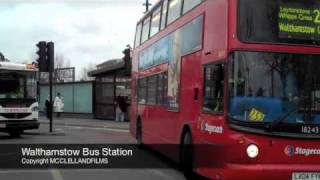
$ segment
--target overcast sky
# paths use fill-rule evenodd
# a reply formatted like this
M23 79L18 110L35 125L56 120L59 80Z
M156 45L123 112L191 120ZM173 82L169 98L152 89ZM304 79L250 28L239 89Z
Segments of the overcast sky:
M122 57L122 51L128 43L133 45L136 22L143 16L144 8L142 5L146 0L46 0L0 0L0 50L7 58L13 62L32 62L35 56L36 48L35 44L42 40L55 42L56 53L62 54L65 58L70 59L71 65L76 67L78 74L82 68L91 63L97 64L109 59ZM159 0L150 0L152 4Z

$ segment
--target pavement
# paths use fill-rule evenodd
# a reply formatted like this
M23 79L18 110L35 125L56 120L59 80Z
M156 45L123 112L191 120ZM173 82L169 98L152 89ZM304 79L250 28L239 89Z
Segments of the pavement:
M54 118L53 121L53 125L73 126L82 127L100 128L109 129L116 129L125 131L129 132L129 122L117 122L110 120L101 120L86 118L74 118L66 117L63 117L59 118ZM42 124L48 124L50 123L48 119L46 117L40 116L39 121Z

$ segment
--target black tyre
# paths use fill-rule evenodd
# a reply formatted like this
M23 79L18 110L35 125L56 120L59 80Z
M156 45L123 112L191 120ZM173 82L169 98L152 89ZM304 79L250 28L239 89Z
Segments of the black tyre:
M136 137L138 145L142 145L142 124L140 119L138 119L136 129Z
M187 179L189 180L194 179L195 176L193 170L193 151L192 138L191 133L187 131L184 135L182 140L181 145L180 158L181 168L186 178Z

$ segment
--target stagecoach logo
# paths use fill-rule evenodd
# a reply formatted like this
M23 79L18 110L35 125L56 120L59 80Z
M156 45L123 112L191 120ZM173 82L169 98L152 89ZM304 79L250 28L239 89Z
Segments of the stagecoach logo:
M290 157L294 155L294 147L291 145L289 145L285 147L284 153L288 156L290 156Z
M210 134L215 133L222 134L223 132L223 128L222 126L218 126L208 125L210 124L203 122L205 121L202 121L201 126L201 132L208 132Z
M299 147L295 147L291 145L289 145L285 147L284 153L288 156L292 157L294 155L301 155L305 156L316 155L320 155L320 149L303 148Z

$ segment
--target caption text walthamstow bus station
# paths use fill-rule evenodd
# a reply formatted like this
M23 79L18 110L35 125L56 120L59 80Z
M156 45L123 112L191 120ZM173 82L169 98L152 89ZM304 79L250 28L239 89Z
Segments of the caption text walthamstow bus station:
M320 180L320 0L14 0L0 2L0 180L85 180L89 179L134 180Z

